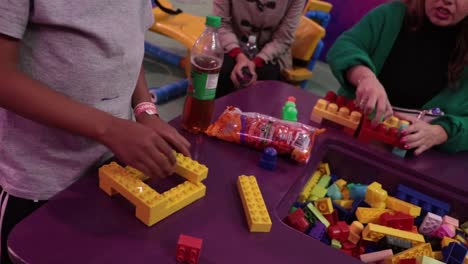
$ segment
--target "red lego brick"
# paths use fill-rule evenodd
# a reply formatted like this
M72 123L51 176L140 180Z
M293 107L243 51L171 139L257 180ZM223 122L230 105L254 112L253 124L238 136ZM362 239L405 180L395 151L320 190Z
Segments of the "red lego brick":
M379 217L379 221L380 225L391 227L397 229L409 231L412 231L414 223L414 219L412 216L399 212L394 213L394 214L388 212L383 214Z
M374 140L382 142L399 148L404 149L404 143L399 142L401 137L398 134L398 129L394 127L388 128L385 124L381 123L376 126L378 127L373 127L370 120L364 119L359 135L358 140L367 143Z
M403 259L399 261L399 264L417 264L417 260L414 258L410 258L412 259Z
M338 214L336 210L335 210L330 214L323 214L324 217L329 221L330 225L334 225L339 221L338 216Z
M179 238L177 246L176 259L178 263L198 264L199 262L200 253L203 241L202 239L197 238L181 234Z
M340 221L334 225L330 226L328 229L328 234L330 238L331 239L335 239L343 243L348 241L348 239L350 231L349 226L344 221Z
M300 208L299 208L287 216L286 223L292 227L302 232L305 232L310 226L310 224L305 217L305 215L304 211Z

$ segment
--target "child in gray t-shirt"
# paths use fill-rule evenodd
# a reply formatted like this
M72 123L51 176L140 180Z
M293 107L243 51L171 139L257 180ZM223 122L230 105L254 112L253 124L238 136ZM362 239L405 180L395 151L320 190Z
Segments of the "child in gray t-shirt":
M157 177L171 174L175 160L172 149L190 156L188 149L190 145L177 131L151 112L141 112L136 118L136 122L131 121L131 108L143 102L151 102L142 69L144 50L144 34L153 22L150 0L74 1L52 0L0 0L0 170L1 200L3 227L1 231L2 264L6 261L6 238L14 225L48 199L74 182L109 149L123 162L133 166L149 175Z

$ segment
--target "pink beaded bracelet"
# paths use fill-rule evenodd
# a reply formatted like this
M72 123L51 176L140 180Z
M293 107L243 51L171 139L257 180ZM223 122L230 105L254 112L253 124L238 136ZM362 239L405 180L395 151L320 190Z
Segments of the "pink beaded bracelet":
M149 115L155 115L159 116L159 114L155 105L153 104L155 103L147 102L144 102L137 104L134 109L134 113L135 117L138 117L141 113L145 113Z

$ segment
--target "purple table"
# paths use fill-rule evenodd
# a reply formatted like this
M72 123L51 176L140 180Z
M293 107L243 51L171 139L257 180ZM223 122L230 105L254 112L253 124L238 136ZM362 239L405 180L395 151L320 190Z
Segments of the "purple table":
M380 181L387 190L391 191L397 183L405 183L451 202L454 209L454 215L466 219L467 214L462 209L468 207L468 182L465 178L468 158L467 153L450 156L432 151L421 157L402 160L375 146L364 145L334 129L330 129L317 142L310 162L304 166L295 165L286 158L279 159L276 170L272 172L257 167L261 152L212 138L187 136L192 140L194 158L209 167L209 176L204 182L207 187L207 196L149 228L142 223L134 216L134 207L121 197L109 197L99 189L96 174L81 179L22 222L13 231L8 242L10 248L17 258L28 263L175 263L175 253L178 236L182 233L203 238L204 242L200 263L309 263L313 260L323 263L359 263L358 261L287 226L282 221L306 181L320 161L324 159L330 163L333 173L347 179L366 183L375 180ZM262 82L253 87L223 98L216 103L216 117L222 112L227 105L235 105L246 111L254 111L279 117L282 107L288 96L296 96L300 122L309 123L309 114L318 97L307 92L279 82ZM271 233L249 233L236 185L237 177L242 174L256 175L273 223ZM172 123L177 126L180 120L176 119Z

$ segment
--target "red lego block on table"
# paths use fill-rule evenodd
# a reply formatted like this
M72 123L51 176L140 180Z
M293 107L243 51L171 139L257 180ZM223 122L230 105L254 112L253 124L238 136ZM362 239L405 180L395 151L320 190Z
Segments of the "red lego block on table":
M198 238L193 237L181 234L179 238L177 246L176 259L178 263L198 264L199 262L199 258L203 240Z
M400 140L401 136L399 134L398 128L394 127L390 127L382 122L375 127L373 127L370 120L364 118L360 132L358 138L361 141L367 143L374 140L399 148L404 149L404 143L401 143ZM400 121L403 122L408 122L406 121Z
M302 232L305 232L310 226L310 225L309 221L305 218L305 214L303 210L299 208L287 216L286 221L287 224L292 227Z
M383 214L382 214L379 219L379 224L384 226L391 227L397 229L403 230L412 231L414 223L414 218L411 216L400 212L396 212L393 214L388 212Z
M349 226L344 221L340 221L334 225L330 226L328 229L328 234L330 238L331 239L335 239L343 243L347 241L349 236L350 230Z

